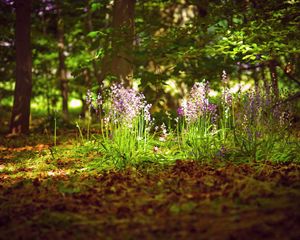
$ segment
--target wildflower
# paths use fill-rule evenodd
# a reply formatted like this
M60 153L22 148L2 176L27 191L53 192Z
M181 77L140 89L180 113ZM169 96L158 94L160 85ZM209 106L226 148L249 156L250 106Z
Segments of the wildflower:
M151 104L146 103L144 95L140 93L133 89L125 88L121 85L113 85L111 89L112 106L111 110L110 115L116 118L118 118L123 122L128 124L132 123L133 119L143 114L145 120L150 122L151 118L150 113Z
M163 135L167 135L167 129L165 124L163 123L161 126L161 128Z
M88 88L86 96L86 105L90 108L88 109L94 108L93 103L93 97L91 92Z
M163 141L162 142L166 141L167 135L168 137L167 129L166 125L163 123L160 127L160 128L162 131L162 133L159 138L159 141Z
M217 116L218 118L217 111L217 105L215 104L209 103L207 109L207 111L210 115L212 123L216 123L217 121Z
M153 151L155 153L157 153L159 149L157 146L154 146Z
M164 142L166 141L166 136L160 136L159 139L159 141Z
M225 87L228 83L228 79L229 81L228 76L225 70L223 70L222 73L222 81Z
M226 154L227 150L223 144L216 154L217 158L218 157L224 158Z
M105 117L103 120L104 124L107 125L109 124L110 120L110 118L109 117Z
M204 116L213 112L216 110L216 106L210 104L208 98L209 91L209 86L207 82L203 82L205 83L195 83L192 88L189 95L188 99L183 101L182 105L177 110L178 117L179 116L184 116L188 122L194 122L202 116Z
M215 104L209 103L207 108L208 112L209 112L213 114L215 114L217 111L217 105Z
M184 116L184 111L183 107L179 107L177 110L178 117L179 116L181 117Z
M144 117L146 121L150 122L151 121L150 108L153 106L150 104L146 104L144 107L143 112L144 110Z
M224 95L225 104L229 106L233 105L232 104L232 97L231 92L230 94L227 90L226 93Z
M103 103L101 94L99 92L96 99L96 103L98 107L99 108L100 108L102 104Z
M257 113L259 112L260 108L260 107L257 103L256 105L256 101L255 97L254 92L251 92L246 94L247 99L246 100L248 103L246 109L248 113L247 113L251 122L255 121L256 119Z

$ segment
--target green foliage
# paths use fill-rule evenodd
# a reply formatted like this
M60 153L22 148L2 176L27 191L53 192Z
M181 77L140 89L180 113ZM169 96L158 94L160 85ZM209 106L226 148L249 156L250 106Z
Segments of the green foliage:
M239 93L232 95L227 88L224 88L222 95L214 100L218 103L216 111L210 111L217 105L210 105L210 101L202 85L198 83L194 85L187 101L179 110L179 114L184 116L179 118L177 125L177 135L179 147L181 152L185 153L185 158L189 158L208 161L216 158L225 159L232 159L245 158L251 161L262 161L269 160L277 162L286 161L299 161L299 155L295 151L297 142L290 132L292 110L285 105L274 102L271 97L261 92L253 92Z
M272 0L263 2L218 2L211 1L206 4L201 4L197 1L137 1L135 5L135 34L132 64L134 68L134 77L141 79L140 88L157 110L168 109L177 102L173 103L171 99L183 97L185 89L201 79L206 79L215 87L219 86L219 74L225 67L234 79L239 74L249 79L248 72L238 73L237 62L248 64L265 63L274 58L286 65L290 60L294 66L298 60L299 48L299 28L298 3L291 1L278 1ZM66 66L68 72L69 90L76 98L81 99L88 88L95 85L101 77L102 67L105 55L110 54L113 50L111 44L113 35L112 28L112 1L65 1L61 4L64 27ZM33 75L34 82L33 98L46 97L49 111L58 103L60 98L57 72L58 60L57 29L57 14L54 3L35 2L33 6L32 19ZM9 97L14 79L14 71L13 24L14 18L13 9L9 4L1 3L1 22L5 23L0 33L1 49L0 92L1 99L6 98L11 101ZM168 79L174 80L180 92L172 93L172 98L166 98ZM284 85L288 86L286 79L281 72L279 79ZM156 99L164 98L164 104L160 104ZM1 84L5 82L11 85L9 89ZM299 70L295 69L295 77L299 78ZM105 86L114 80L108 80ZM122 43L122 38L117 40Z
M87 129L87 145L92 145L96 144L98 151L103 154L103 159L102 163L107 161L114 166L118 168L123 168L129 165L135 164L148 158L152 151L150 144L151 137L150 134L151 121L149 113L149 106L144 101L144 96L132 89L126 89L122 86L117 85L113 87L107 99L103 100L101 95L98 95L96 100L94 100L93 95L89 90L86 97L86 101L89 107L89 111ZM96 110L98 114L97 120L100 127L100 136L94 135L91 138L90 133L91 112ZM85 143L82 131L78 123L76 123L79 133L79 138L81 143Z
M233 114L234 122L233 129L234 141L235 145L239 148L240 154L250 157L253 160L264 160L271 159L275 161L282 159L281 154L285 157L287 161L288 161L294 158L293 142L292 137L289 132L289 130L291 123L290 110L285 106L277 106L268 99L267 100L264 94L251 92L244 95L241 95L236 98L234 103L236 107L235 114ZM280 146L285 146L285 152L278 151Z
M258 7L251 4L248 5L243 13L239 13L239 7L243 7L242 4L237 6L232 9L233 15L225 15L228 8L233 7L223 5L220 9L224 12L217 16L213 28L210 26L210 32L218 37L208 45L207 52L208 54L217 55L225 55L237 61L254 62L261 62L265 60L269 60L275 57L286 56L287 53L292 54L299 52L299 42L295 41L299 33L297 29L298 21L296 15L297 4L289 3L287 2L281 5L280 4L276 5L276 1L269 1L268 4L257 3ZM223 17L223 21L219 19Z
M220 140L218 136L219 131L216 130L214 125L211 120L211 116L203 116L192 123L188 122L184 119L179 120L178 127L178 138L180 149L184 154L185 158L190 159L194 159L204 161L209 161L215 157L221 148L221 144Z
M142 116L141 116L134 120L131 126L124 124L109 122L105 123L102 133L103 133L102 137L99 139L101 147L101 151L104 155L105 161L109 161L113 163L117 168L123 168L129 165L134 165L146 159L149 159L149 154L151 154L152 149L149 143L150 136L147 124Z

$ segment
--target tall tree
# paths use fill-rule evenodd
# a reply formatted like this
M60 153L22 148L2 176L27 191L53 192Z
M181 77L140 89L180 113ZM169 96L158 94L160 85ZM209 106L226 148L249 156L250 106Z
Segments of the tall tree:
M109 52L104 58L102 63L101 76L99 79L99 84L102 84L102 81L109 75L115 77L118 82L121 82L125 85L130 85L133 73L132 52L133 48L134 30L134 16L135 0L115 0L113 5L112 26L111 44L111 48Z
M30 23L31 8L32 4L31 0L15 0L16 12L16 20L15 35L16 57L16 83L14 93L14 100L10 125L10 134L18 134L23 133L27 134L29 131L30 107L30 103L32 90L32 61L31 44L30 29L31 21Z
M68 120L68 86L67 71L65 61L65 46L64 27L64 23L62 15L62 8L60 4L60 1L56 1L57 7L57 28L58 48L58 55L59 59L58 69L58 73L60 84L62 100L62 104L63 118L64 120Z

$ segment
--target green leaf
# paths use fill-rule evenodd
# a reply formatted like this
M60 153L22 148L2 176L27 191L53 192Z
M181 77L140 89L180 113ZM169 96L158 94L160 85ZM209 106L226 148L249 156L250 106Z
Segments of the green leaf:
M99 35L99 31L92 31L88 33L87 36L93 38L97 37Z
M101 3L92 3L91 7L91 11L94 12L100 9L101 9L102 5Z

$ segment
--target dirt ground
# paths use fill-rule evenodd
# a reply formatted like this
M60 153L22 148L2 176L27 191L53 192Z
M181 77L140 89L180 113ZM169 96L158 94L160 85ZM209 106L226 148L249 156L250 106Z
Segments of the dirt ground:
M296 164L273 164L269 163L249 164L199 164L195 162L186 160L167 166L145 166L140 169L133 168L117 171L93 172L76 170L69 172L64 169L69 164L63 162L53 171L42 172L31 177L27 173L33 170L29 168L19 168L15 171L0 171L0 239L186 239L300 239L300 166ZM10 161L7 155L11 153L12 149L2 148L0 170Z

